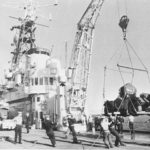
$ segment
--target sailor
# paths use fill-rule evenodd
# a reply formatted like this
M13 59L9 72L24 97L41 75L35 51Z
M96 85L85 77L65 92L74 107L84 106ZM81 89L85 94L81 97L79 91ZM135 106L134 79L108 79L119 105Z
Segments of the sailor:
M29 132L30 124L30 120L29 113L26 113L26 128L28 134Z
M118 133L115 129L115 119L110 113L109 118L109 122L111 122L110 126L109 124L109 129L112 135L114 135L116 137L115 144L116 147L119 147L119 143L121 146L125 146L126 145L122 142L120 137Z
M123 116L118 116L117 114L116 120L117 130L119 134L122 134L123 132L123 124L124 120Z
M22 133L22 112L18 112L18 114L14 119L15 124L16 122L15 133L15 145L17 142L17 138L19 135L19 144L22 144L21 139L22 141L22 135L21 137Z
M131 135L131 139L135 139L135 135L134 124L134 116L130 115L129 116L128 121L129 123L129 127Z
M102 116L101 119L101 126L103 133L103 139L105 146L106 144L106 148L110 149L108 148L113 148L113 145L111 139L111 135L109 129L110 122L109 124L108 119L108 118L104 116Z
M66 129L65 134L65 138L67 139L69 135L70 132L68 120L68 116L66 116L65 118L64 116L63 123L63 124Z
M46 133L49 138L51 142L53 147L55 147L56 146L55 135L53 130L54 124L50 119L51 118L47 115L45 120L43 124L44 127L46 131Z
M78 142L75 129L74 130L74 125L76 121L75 120L71 114L68 115L68 120L69 128L72 133L73 139L73 143L78 143Z

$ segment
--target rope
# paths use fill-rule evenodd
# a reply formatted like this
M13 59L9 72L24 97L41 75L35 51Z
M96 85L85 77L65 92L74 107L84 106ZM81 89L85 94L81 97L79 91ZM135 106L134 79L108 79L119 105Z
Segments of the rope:
M137 112L135 108L133 103L132 102L131 98L129 96L129 100L130 100L135 112Z
M124 40L126 48L130 62L132 68L133 68L133 66L131 58L127 44L127 39ZM133 83L134 73L134 69L132 69L132 75L131 83Z
M120 49L120 48L116 49L116 51L113 54L112 57L108 60L108 62L107 62L106 66L108 66L108 65L112 60ZM121 50L123 48L123 46L121 46ZM120 47L120 46L119 46ZM121 56L120 56L121 57Z
M119 64L119 62L121 59L123 51L124 43L121 48L121 50L118 60L117 64Z
M122 100L118 108L117 107L117 111L119 111L122 104L125 99L125 96L127 95L125 95Z
M122 75L122 73L118 64L117 65L118 69L123 83L123 86L125 84L124 79Z
M108 68L107 66L107 70L110 70L116 72L120 72L118 70L112 68ZM122 71L121 72L131 74L133 72ZM119 64L119 66L120 66L120 65Z
M144 68L147 72L148 80L150 84L150 78L148 70L140 58L137 54L136 52L128 40L126 40L126 41L136 56Z

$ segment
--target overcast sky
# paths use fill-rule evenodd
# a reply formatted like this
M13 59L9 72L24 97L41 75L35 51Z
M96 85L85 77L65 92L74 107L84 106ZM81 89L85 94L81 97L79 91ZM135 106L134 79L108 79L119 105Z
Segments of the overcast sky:
M122 36L122 32L118 24L119 20L121 16L127 14L130 19L127 32L127 38L130 43L147 68L150 68L150 20L149 16L150 12L150 0L105 0L100 15L96 24L93 47L90 76L88 87L88 92L87 107L91 113L96 113L100 112L103 101L104 66L107 64L108 67L115 69L117 69L116 65L119 60L119 65L123 65L130 66L129 60ZM52 45L54 45L52 56L57 58L61 60L62 66L64 66L65 62L65 40L68 44L68 58L70 58L71 51L73 46L73 42L74 42L77 24L81 17L91 0L59 0L59 4L57 7L53 7L41 8L40 13L48 18L48 14L51 12L53 19L51 23L44 19L39 18L37 22L47 25L49 25L49 28L39 27L37 28L36 35L37 39L36 44L41 47L47 48L51 48ZM12 41L14 33L9 29L14 25L18 25L19 22L8 17L9 16L13 16L18 17L22 15L21 11L11 8L0 6L0 19L1 17L0 30L0 74L1 80L3 77L4 69L9 67L8 62L12 56L10 53L14 49L10 45ZM118 94L118 90L123 84L119 72L109 71L106 72L106 78L105 93L106 99L115 99ZM150 84L147 77L146 73L136 71L134 75L133 85L137 88L138 94L142 92L150 92ZM130 55L131 53L132 62L134 67L144 69L133 52L129 47ZM131 81L131 74L127 73L124 73L123 76L126 83ZM112 56L116 51L117 49L118 51L114 57L109 63L109 61ZM4 0L0 0L0 5L7 2ZM22 0L13 0L13 2L19 2ZM47 0L43 1L38 0L41 2L50 2ZM129 72L131 70L123 70Z

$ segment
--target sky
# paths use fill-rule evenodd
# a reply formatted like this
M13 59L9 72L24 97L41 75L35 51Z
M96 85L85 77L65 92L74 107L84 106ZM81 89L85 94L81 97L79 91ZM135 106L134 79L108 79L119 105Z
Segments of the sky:
M128 16L130 20L127 30L127 38L130 43L146 67L150 70L149 57L150 59L150 21L149 17L150 11L150 0L105 0L101 10L100 15L97 21L94 33L93 46L92 58L90 66L91 66L89 78L88 89L88 96L86 106L90 113L100 113L104 102L103 95L103 84L105 78L105 98L110 100L114 100L118 95L118 90L123 84L120 74L116 71L107 70L104 79L104 65L110 68L117 69L116 64L119 62L120 65L130 66L130 63L126 48L124 44L121 28L118 25L120 17L124 15ZM57 7L49 6L51 7L42 8L39 13L48 18L50 12L52 15L52 21L50 22L47 20L39 17L37 22L49 26L49 28L42 27L38 26L36 33L36 44L40 47L42 47L50 49L53 44L54 46L52 57L59 58L64 68L65 64L65 42L67 42L68 48L67 59L68 64L73 46L74 41L77 28L77 24L90 2L92 0L58 0L59 5ZM9 53L14 50L11 46L13 38L14 32L10 31L10 29L13 25L17 25L20 23L16 20L9 18L9 16L19 17L24 14L20 10L9 7L3 6L7 2L12 2L17 3L22 1L20 0L0 0L0 16L1 20L0 27L0 73L0 82L3 82L4 69L8 68L9 62L13 56ZM146 73L142 72L134 71L134 77L133 84L137 89L137 96L142 92L146 92L150 93L150 83L148 77ZM132 59L132 63L135 68L139 68L144 69L130 47L128 47ZM123 75L125 83L130 82L131 80L131 73L124 73ZM49 2L52 0L39 0L39 2ZM123 71L129 72L130 70L124 70ZM116 56L114 54L117 50Z

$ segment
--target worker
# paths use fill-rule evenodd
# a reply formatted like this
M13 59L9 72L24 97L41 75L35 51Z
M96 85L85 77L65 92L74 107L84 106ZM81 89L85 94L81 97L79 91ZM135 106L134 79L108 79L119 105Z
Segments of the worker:
M103 139L105 146L106 144L106 148L110 149L108 148L113 148L113 145L111 139L111 135L109 129L109 124L111 123L108 122L108 118L104 116L102 116L101 119L101 126L103 133Z
M93 127L93 119L91 115L90 115L88 119L88 130L86 131L91 131Z
M21 140L22 142L22 112L18 112L18 115L13 119L16 125L15 130L15 145L17 142L17 137L19 137L19 144L22 144Z
M135 139L135 135L134 124L134 116L130 115L129 116L128 120L129 126L131 137L131 139L135 140L133 139Z
M55 135L53 130L54 126L54 124L50 119L49 115L47 115L43 124L44 128L46 131L46 133L49 138L51 142L53 147L55 147L56 146Z
M110 133L116 137L115 144L116 147L119 147L119 143L121 146L125 146L126 145L122 142L120 137L118 133L115 128L115 119L110 113L109 117L109 121L111 124L109 126Z
M69 135L70 131L68 121L68 116L67 116L65 117L64 117L63 121L63 125L65 128L66 129L65 134L65 138L67 139Z
M119 134L123 134L123 124L124 120L123 116L117 116L116 119L117 130Z
M69 128L72 133L73 139L73 143L78 143L78 142L75 129L74 130L74 125L76 121L75 120L72 115L73 114L69 114L68 116L68 120Z
M29 133L30 125L30 118L29 113L26 113L26 127L27 133Z

